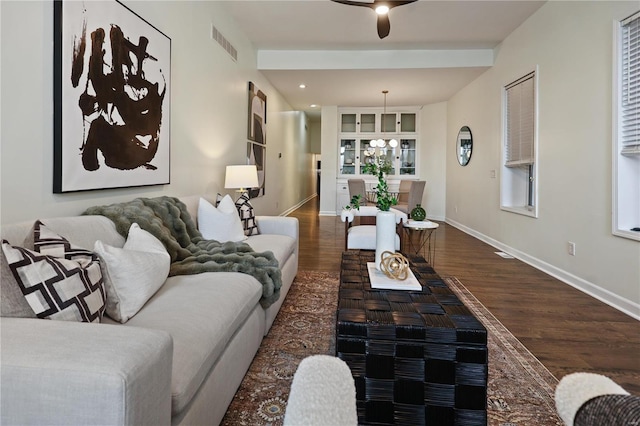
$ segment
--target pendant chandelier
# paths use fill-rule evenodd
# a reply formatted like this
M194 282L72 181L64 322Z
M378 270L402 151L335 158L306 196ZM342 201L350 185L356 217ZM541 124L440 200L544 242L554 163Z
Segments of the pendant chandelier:
M382 92L384 96L384 102L383 113L381 119L381 126L382 138L375 140L371 140L369 144L371 148L384 148L388 145L392 148L398 147L398 141L395 139L391 139L388 141L384 139L385 129L385 118L387 114L386 111L386 107L388 90L383 90Z

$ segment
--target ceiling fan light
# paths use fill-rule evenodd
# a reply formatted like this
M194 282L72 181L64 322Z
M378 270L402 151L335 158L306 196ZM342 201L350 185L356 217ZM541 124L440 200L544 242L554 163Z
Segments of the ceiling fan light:
M379 15L386 15L389 11L389 7L386 5L380 5L375 8L376 13Z

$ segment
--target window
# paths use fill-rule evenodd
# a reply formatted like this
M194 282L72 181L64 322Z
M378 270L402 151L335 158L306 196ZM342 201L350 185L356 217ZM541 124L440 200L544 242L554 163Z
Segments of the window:
M640 11L619 23L616 33L616 57L614 75L614 93L615 97L613 151L613 234L640 241Z
M501 182L501 208L513 212L537 217L536 150L536 86L535 71L521 78L504 87L504 112L503 155L504 159Z

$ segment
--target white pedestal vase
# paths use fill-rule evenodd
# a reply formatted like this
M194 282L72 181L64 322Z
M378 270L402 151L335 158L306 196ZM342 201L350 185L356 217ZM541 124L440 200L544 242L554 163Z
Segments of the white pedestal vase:
M381 254L386 251L395 252L396 222L396 216L394 212L390 211L379 211L376 215L376 240L375 263L376 268L380 271Z

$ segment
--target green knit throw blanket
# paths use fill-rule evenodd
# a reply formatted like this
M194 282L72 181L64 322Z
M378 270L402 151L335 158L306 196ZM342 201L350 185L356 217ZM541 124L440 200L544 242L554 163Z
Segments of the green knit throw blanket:
M263 293L260 302L265 309L279 299L282 282L281 272L277 260L271 251L257 253L248 244L241 242L227 242L223 243L213 240L206 240L198 230L184 203L173 197L162 196L155 198L137 198L132 201L104 206L95 206L85 210L84 215L104 215L115 223L117 231L126 238L131 224L135 222L143 229L151 233L163 243L171 257L170 276L196 274L204 272L239 272L251 275L263 285Z

